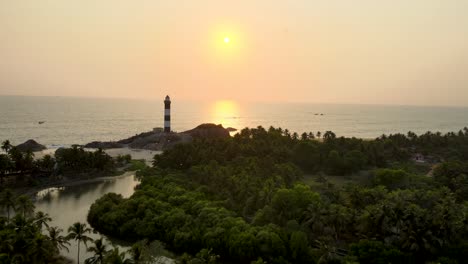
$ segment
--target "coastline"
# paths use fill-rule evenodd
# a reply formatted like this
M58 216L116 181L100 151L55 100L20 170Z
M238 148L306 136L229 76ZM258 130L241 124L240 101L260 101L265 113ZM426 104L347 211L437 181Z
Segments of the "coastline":
M127 171L120 175L114 176L104 176L95 178L81 179L65 179L58 181L49 183L44 185L31 187L24 187L14 191L19 195L25 195L30 196L34 201L35 197L35 194L48 189L54 188L69 187L92 183L118 179L136 175L135 174L135 171Z
M34 199L35 194L43 190L51 188L69 187L84 184L109 180L113 180L130 176L131 175L135 175L135 171L126 171L120 168L115 175L110 175L93 177L89 175L84 174L79 177L70 177L65 175L60 179L51 179L36 186L19 186L15 187L13 186L9 187L18 195L26 195ZM162 153L162 151L158 151L139 149L134 149L127 147L122 148L105 149L105 152L110 156L114 158L120 156L131 155L133 160L142 160L146 165L151 166L154 156ZM54 156L58 148L47 146L47 148L43 150L34 152L34 159L38 160L47 155ZM85 149L88 151L94 151L97 149Z
M118 157L120 155L131 155L133 160L145 160L146 165L150 165L155 155L162 154L163 151L159 151L140 149L134 149L127 147L121 148L113 148L104 150L107 154L114 158ZM34 152L35 159L40 159L46 155L54 155L57 148L52 148L48 146L48 148L42 151ZM86 150L93 151L97 149L86 148Z

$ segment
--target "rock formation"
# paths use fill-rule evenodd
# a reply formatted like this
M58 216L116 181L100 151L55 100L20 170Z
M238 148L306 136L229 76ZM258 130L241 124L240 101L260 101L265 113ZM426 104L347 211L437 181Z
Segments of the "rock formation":
M226 138L230 137L229 131L220 125L210 124L202 124L191 130L180 133L171 132L167 133L160 131L156 131L146 132L133 136L129 138L113 142L99 142L97 141L89 143L84 146L86 148L100 148L104 149L129 147L135 149L142 149L160 151L170 148L176 144L191 142L193 139L198 138L213 139Z
M186 131L181 133L183 134L187 134L194 138L204 138L213 139L222 138L226 138L230 137L229 131L226 129L221 125L217 125L208 123L209 124L202 124L191 130Z
M40 144L34 140L30 139L23 143L16 146L17 149L23 152L31 151L34 152L45 150L46 148L45 146Z

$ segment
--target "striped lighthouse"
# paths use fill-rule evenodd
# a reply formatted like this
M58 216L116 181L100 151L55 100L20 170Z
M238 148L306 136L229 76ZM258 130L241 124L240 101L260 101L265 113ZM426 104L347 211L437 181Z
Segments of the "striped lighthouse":
M170 107L171 103L170 98L168 95L165 97L164 104L165 108L164 117L164 132L168 133L171 132L170 123L171 118L170 115Z

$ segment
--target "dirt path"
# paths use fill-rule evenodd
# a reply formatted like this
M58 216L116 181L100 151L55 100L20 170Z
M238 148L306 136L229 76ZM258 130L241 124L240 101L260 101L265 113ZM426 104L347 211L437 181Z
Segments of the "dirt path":
M431 166L431 170L425 175L428 177L433 177L433 175L435 168L441 163L436 163L438 164L435 164Z

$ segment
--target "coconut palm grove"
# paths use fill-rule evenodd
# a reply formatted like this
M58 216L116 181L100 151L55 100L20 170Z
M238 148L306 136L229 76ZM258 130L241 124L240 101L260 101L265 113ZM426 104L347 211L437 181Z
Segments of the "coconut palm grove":
M339 137L330 131L322 133L290 133L287 129L258 127L244 129L232 137L220 139L198 139L189 143L179 144L155 156L151 167L133 159L135 173L141 182L131 197L126 198L114 193L108 193L91 205L87 218L88 223L75 223L65 231L49 225L50 217L42 212L36 212L30 198L7 189L2 190L0 202L5 213L0 222L0 263L66 263L73 260L82 263L158 263L148 250L156 243L173 253L175 263L464 263L468 257L468 128L455 133L398 134L384 135L373 140ZM60 251L70 246L69 241L77 241L78 250L91 252L92 256L86 259L68 260L60 256ZM94 230L109 237L126 241L133 246L126 250L107 244L102 238L94 240L88 236ZM1 156L9 167L2 167L2 175L6 174L20 164L6 153ZM97 167L108 170L116 161L103 159L108 166ZM75 162L84 167L92 164ZM31 174L16 177L35 177ZM13 147L8 153L16 153ZM40 166L38 161L31 166Z

